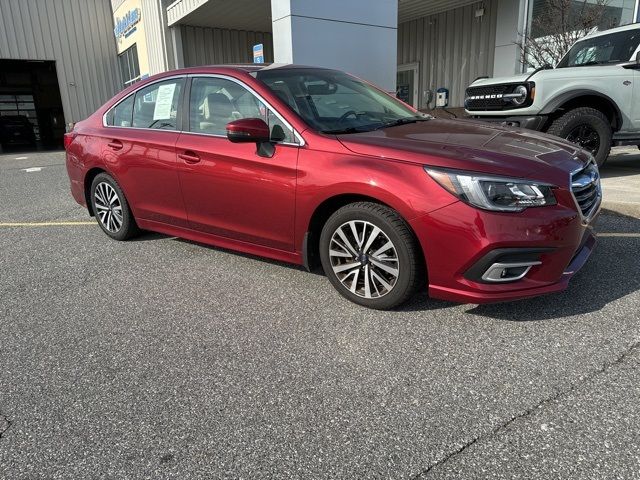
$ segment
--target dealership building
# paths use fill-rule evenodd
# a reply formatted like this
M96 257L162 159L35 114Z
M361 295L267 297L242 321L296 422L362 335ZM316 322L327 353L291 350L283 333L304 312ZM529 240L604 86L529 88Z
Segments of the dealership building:
M124 87L154 74L176 68L209 64L254 62L254 51L259 51L264 62L308 64L343 69L378 84L418 108L430 108L429 92L443 87L449 91L449 106L462 107L465 87L477 77L509 75L523 71L519 43L521 34L530 28L532 18L546 7L547 0L123 0L0 0L0 115L26 116L33 126L40 147L59 147L65 125L83 119ZM610 0L606 7L611 27L638 21L638 0Z

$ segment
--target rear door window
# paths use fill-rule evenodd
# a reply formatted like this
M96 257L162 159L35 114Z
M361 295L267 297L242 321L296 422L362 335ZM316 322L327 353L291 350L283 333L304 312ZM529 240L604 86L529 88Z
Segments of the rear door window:
M177 130L181 101L180 103L184 80L182 79L172 79L152 84L143 88L136 92L133 107L133 115L132 126L136 128L158 129L165 130Z

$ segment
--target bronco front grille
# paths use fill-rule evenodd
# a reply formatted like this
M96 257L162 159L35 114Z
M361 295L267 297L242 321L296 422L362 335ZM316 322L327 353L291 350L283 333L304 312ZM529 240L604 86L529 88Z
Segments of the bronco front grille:
M466 91L465 107L469 110L501 110L506 106L502 96L513 88L513 85L503 84L498 85L494 85L475 87L469 87Z
M578 206L584 217L589 218L595 212L601 201L601 191L600 178L598 168L595 162L592 161L584 167L572 173L571 182L571 187L573 195Z
M532 82L524 83L512 83L476 86L471 86L466 89L465 96L465 108L470 111L490 111L511 110L530 106L533 100L533 92L536 85ZM511 100L515 91L521 85L526 86L528 92L525 101L520 103L515 103Z

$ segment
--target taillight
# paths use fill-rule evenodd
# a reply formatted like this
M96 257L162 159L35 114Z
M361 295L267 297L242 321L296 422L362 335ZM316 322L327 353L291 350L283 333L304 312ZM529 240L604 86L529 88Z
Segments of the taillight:
M69 150L68 149L77 135L75 132L64 133L64 146L65 150Z

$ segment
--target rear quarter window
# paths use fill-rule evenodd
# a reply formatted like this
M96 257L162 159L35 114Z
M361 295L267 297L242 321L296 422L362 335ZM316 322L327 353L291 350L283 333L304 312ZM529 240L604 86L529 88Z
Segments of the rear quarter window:
M134 102L134 96L131 95L121 102L112 109L107 116L107 125L118 127L131 127L132 123L133 106Z

